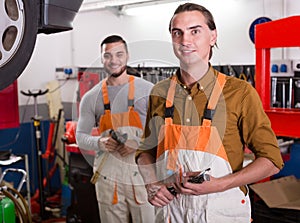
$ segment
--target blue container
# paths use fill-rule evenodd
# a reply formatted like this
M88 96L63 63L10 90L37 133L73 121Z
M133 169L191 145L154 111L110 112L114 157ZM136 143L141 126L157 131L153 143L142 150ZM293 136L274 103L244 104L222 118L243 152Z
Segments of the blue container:
M62 205L61 212L61 216L66 216L67 214L67 209L71 204L71 189L68 183L68 182L65 181L62 185L62 201L61 199Z
M285 162L285 164L283 168L279 173L274 176L276 178L293 175L298 179L300 179L300 170L299 166L300 160L300 144L298 143L296 143L292 145L290 151L290 158L289 160Z

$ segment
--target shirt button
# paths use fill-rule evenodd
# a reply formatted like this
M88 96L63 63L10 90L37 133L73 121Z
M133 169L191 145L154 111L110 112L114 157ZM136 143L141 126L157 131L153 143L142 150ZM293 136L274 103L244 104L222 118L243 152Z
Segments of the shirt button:
M187 98L188 100L192 100L192 97L189 95Z
M190 122L190 118L187 118L186 121L188 124Z
M200 90L203 90L204 89L203 86L200 86Z

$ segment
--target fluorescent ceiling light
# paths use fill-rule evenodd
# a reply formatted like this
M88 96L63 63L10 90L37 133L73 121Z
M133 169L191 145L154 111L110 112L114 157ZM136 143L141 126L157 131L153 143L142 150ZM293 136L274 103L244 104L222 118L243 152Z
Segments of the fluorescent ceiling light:
M128 15L133 16L137 16L151 14L151 12L153 16L153 13L158 14L163 13L169 10L172 3L179 2L186 2L188 1L180 0L160 0L162 1L152 2L146 2L138 4L125 5L120 9L121 13L120 14ZM173 7L175 8L179 5L177 4Z
M148 3L153 2L151 3L162 2L159 0L103 0L99 1L91 1L84 3L83 4L80 9L80 11L87 11L103 9L111 7L115 7L127 5L137 4L144 3Z

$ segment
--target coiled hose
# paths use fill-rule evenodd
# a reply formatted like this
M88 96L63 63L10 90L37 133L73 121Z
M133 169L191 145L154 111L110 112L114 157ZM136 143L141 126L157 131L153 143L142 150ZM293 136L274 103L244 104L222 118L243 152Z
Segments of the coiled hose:
M26 223L32 223L32 219L30 211L25 199L24 198L17 190L11 187L3 186L1 187L0 188L0 194L2 194L12 200L15 205L17 215L21 221L19 222ZM18 197L21 199L19 201L17 198ZM16 194L17 196L15 196ZM25 211L24 209L25 207Z

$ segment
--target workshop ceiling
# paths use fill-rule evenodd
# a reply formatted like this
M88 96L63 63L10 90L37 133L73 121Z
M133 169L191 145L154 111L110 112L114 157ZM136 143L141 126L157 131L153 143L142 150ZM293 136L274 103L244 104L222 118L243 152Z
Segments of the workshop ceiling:
M97 3L105 5L103 6L119 5L134 4L138 3L151 2L158 2L161 0L84 0L83 2L84 6L86 4Z
M81 11L93 10L98 9L102 9L114 7L118 7L120 8L124 6L133 6L141 5L139 6L146 5L152 5L168 3L173 2L178 2L181 0L84 0L83 3L83 5L81 7Z

